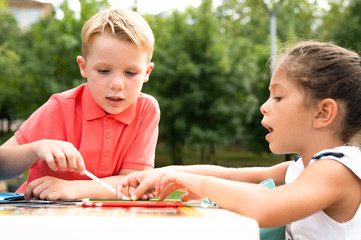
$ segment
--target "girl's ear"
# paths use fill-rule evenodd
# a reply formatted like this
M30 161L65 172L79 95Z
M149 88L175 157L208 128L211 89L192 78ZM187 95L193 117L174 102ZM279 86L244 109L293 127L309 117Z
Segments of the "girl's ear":
M84 57L80 56L77 56L77 59L76 59L78 63L81 75L83 78L87 78L86 69L86 63Z
M338 107L336 101L330 98L326 98L321 101L318 105L316 113L313 120L313 126L316 128L320 128L325 127L331 124L335 119L338 113Z

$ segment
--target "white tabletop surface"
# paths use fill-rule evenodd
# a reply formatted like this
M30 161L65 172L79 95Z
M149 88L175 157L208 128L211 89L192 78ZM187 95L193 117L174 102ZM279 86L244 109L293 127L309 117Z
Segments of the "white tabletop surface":
M92 239L96 240L113 239L140 239L144 240L153 239L161 240L165 239L174 240L183 240L198 239L213 240L234 239L259 240L259 230L258 223L253 219L242 216L223 209L210 207L204 208L193 205L199 216L146 216L140 217L124 216L117 214L117 209L107 209L94 207L86 208L71 206L64 208L63 212L53 211L48 208L38 208L30 214L25 214L7 213L5 208L0 205L0 233L1 239L45 239L49 240L58 239L66 240L71 239Z

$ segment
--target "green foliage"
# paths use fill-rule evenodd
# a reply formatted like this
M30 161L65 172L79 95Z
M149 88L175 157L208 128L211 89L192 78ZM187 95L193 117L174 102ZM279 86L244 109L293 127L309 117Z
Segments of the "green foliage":
M62 3L60 7L64 15L63 19L57 19L52 16L45 18L34 24L31 29L22 36L26 45L22 52L22 60L23 80L24 84L20 87L28 103L23 110L21 117L25 118L29 115L49 98L52 94L72 88L86 81L81 78L76 60L76 56L81 55L81 31L83 24L87 19L77 19L73 10L70 9L67 0ZM89 18L89 15L99 11L100 7L105 8L109 4L105 1L91 1L81 0L82 17Z
M153 59L156 63L156 67L153 73L150 89L155 89L151 92L159 99L162 112L161 133L161 139L165 139L176 161L175 163L180 164L182 159L182 147L187 146L194 150L213 152L216 146L226 146L231 138L236 138L235 133L240 132L244 124L252 120L252 115L258 111L258 101L252 94L254 84L257 80L256 73L259 72L252 49L252 43L247 38L240 38L234 39L221 33L221 23L212 10L212 1L204 0L199 8L190 8L181 13L176 11L168 16L160 15L149 20L156 37L156 46Z
M323 34L323 35L326 40L335 42L335 43L347 48L350 48L360 53L361 51L361 43L360 45L361 33L360 29L361 27L361 20L360 16L361 6L361 0L350 0L346 5L344 1L338 0L333 0L329 2L330 10L324 13L323 22L319 29Z
M73 87L80 83L79 71L76 62L76 56L80 54L81 44L80 35L81 25L70 14L66 13L64 19L60 20L50 17L43 19L32 26L31 30L24 34L24 39L26 43L26 47L23 53L23 72L29 74L24 74L23 78L24 84L22 90L30 100L32 104L28 111L24 112L24 117L28 115L47 100L51 94Z
M20 85L18 80L21 76L21 69L19 68L21 57L17 52L17 49L22 46L20 39L19 30L15 19L12 14L5 9L0 9L0 32L3 34L0 34L0 67L1 71L0 78L0 119L6 119L10 121L16 117L17 111L17 101L20 97L21 93L18 89ZM1 132L4 130L0 128Z
M109 7L109 4L107 0L79 0L81 8L80 13L80 24L82 25L89 19L94 15L101 10L106 8Z
M184 156L188 158L187 150L196 151L203 162L209 161L216 155L215 151L233 143L254 151L262 152L269 149L264 137L267 131L260 124L262 117L259 108L268 97L269 71L267 64L270 50L269 17L262 0L224 0L220 6L215 9L212 5L212 0L203 0L199 8L190 7L183 11L176 11L146 17L154 32L156 40L154 55L155 68L151 76L151 81L144 86L144 91L154 95L160 103L162 114L160 125L160 142L170 151L174 164L181 164ZM76 60L76 56L81 54L81 30L84 23L99 10L110 6L106 0L80 0L81 7L80 16L69 8L69 1L65 0L60 7L63 14L63 19L56 19L54 15L35 23L28 32L20 32L11 13L0 7L0 114L1 119L27 118L31 113L48 99L51 94L71 88L85 81L80 75ZM335 0L328 1L330 9L322 9L317 5L318 1L301 0L297 1L283 0L278 9L277 16L277 37L278 45L299 39L316 39L334 42L361 51L360 38L360 18L361 0L351 0L347 1Z

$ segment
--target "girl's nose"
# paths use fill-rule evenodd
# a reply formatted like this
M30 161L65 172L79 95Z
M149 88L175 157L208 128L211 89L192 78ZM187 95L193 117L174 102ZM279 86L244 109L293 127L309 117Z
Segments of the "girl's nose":
M267 104L266 106L267 102L267 100L260 108L261 113L264 115L266 115L268 111L267 108Z

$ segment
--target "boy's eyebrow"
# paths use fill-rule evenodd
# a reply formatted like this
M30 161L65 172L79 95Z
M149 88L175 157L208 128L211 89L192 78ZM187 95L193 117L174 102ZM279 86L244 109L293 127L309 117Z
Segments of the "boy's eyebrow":
M107 61L99 60L94 63L97 65L103 65L110 66L114 65L114 62L110 61ZM139 64L130 62L131 63L127 63L126 67L129 68L140 68L141 66Z

